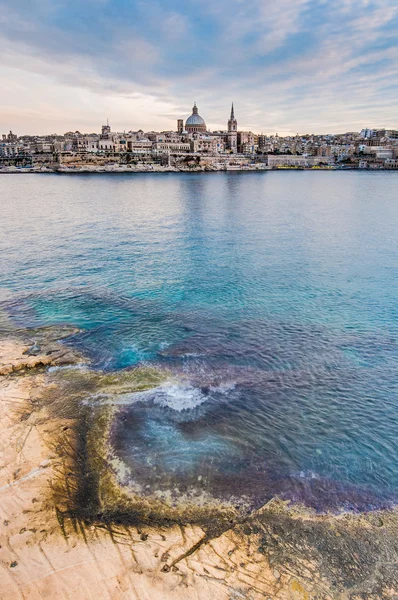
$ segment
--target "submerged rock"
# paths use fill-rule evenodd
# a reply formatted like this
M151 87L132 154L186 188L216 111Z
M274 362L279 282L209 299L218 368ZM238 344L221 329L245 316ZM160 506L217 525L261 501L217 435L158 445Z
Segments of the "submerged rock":
M35 340L33 344L28 349L24 351L24 355L25 354L29 356L37 356L41 351L40 345L38 344L36 340Z

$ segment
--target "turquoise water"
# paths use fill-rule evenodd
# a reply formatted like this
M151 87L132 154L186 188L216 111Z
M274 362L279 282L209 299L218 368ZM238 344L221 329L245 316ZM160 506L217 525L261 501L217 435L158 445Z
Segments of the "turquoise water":
M0 180L1 229L0 236L1 305L20 326L67 323L80 326L83 331L68 341L89 355L95 368L120 369L144 362L170 369L176 377L160 389L125 400L112 432L115 451L130 467L135 480L148 490L203 490L217 497L247 496L255 506L276 494L322 509L364 509L396 502L398 491L398 347L397 172L271 172L253 173L99 175L3 175Z

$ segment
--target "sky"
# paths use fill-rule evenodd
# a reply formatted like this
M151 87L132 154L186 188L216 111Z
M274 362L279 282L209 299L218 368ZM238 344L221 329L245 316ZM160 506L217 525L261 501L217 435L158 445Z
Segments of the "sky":
M63 133L67 131L97 132L108 117L113 131L176 129L176 119L189 117L194 100L210 130L225 129L232 100L239 129L269 134L337 133L371 127L398 128L398 0L32 0L0 0L0 134L13 130L16 134Z

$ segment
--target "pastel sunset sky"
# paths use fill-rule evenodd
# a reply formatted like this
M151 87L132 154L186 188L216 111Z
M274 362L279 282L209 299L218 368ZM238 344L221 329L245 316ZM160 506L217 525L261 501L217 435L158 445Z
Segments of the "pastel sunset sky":
M194 99L209 128L225 130L232 100L240 129L281 134L357 131L364 127L398 127L398 2L393 0L51 0L0 0L0 82L0 133L11 129L17 133L63 133L70 130L97 131L108 116L114 131L175 129L177 118L188 118Z

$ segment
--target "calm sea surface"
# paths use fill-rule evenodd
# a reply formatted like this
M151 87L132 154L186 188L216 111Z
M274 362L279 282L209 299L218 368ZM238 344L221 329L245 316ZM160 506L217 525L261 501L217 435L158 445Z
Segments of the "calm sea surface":
M0 177L0 304L20 326L71 323L84 330L69 341L91 357L95 369L121 369L144 362L171 369L176 378L158 389L137 396L122 408L112 433L115 451L130 466L136 481L151 490L189 489L196 485L217 497L248 496L255 505L277 494L320 508L368 508L395 502L398 496L398 173L332 172L273 172L255 173L96 175L13 175Z

